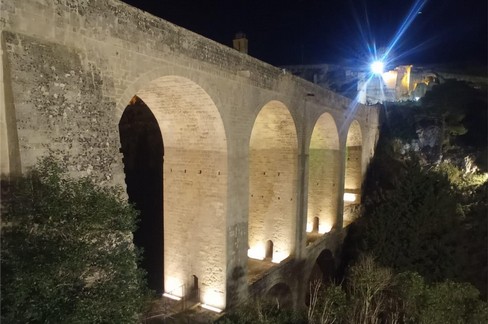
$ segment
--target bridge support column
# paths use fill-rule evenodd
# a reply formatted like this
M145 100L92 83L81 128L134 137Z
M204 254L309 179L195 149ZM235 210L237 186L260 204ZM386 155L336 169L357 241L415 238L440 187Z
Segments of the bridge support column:
M302 152L298 157L299 161L299 165L298 186L297 184L298 192L297 214L296 239L296 243L297 245L295 249L296 258L299 260L303 257L305 257L306 237L306 224L307 220L308 186L308 175L309 159L309 155ZM304 150L302 147L302 151Z
M20 157L17 130L17 125L12 93L10 76L6 54L5 34L0 32L0 174L2 178L20 174L21 172Z
M296 241L295 252L295 256L298 261L305 257L306 239L307 241L306 232L308 201L308 188L309 156L307 148L306 134L308 134L307 129L307 121L308 117L307 112L307 103L305 99L303 106L302 113L302 128L300 133L298 134L301 139L300 152L298 156L298 163L297 194L298 198L297 205L297 213L295 243Z
M337 213L337 219L336 223L334 227L339 230L343 229L344 217L343 218L344 212L344 195L345 179L346 157L346 145L347 144L343 143L339 146L341 147L340 156L341 156L339 164L339 173L340 175L338 187L339 196L338 194Z

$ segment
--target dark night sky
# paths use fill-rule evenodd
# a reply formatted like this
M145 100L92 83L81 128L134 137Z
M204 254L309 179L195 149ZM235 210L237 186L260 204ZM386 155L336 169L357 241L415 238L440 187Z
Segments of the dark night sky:
M123 1L218 42L230 46L235 33L240 31L245 32L249 40L249 54L274 65L325 63L334 63L351 65L366 61L368 51L366 44L375 42L377 47L386 47L391 41L416 0L232 0L123 0ZM427 0L420 14L416 13L413 23L394 48L392 57L402 56L395 60L394 64L464 63L471 62L486 64L488 59L487 45L488 33L487 13L488 11L487 0Z

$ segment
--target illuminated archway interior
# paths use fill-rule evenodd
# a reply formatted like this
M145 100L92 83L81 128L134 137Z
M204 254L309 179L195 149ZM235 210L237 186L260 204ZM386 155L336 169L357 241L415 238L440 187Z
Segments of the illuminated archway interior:
M334 120L330 114L324 112L317 121L312 134L309 152L309 170L308 193L307 232L317 232L321 234L328 232L335 224L337 213L337 209L339 189L339 166L340 160L339 141L337 129ZM318 226L314 223L318 220Z
M166 76L153 81L135 94L149 108L159 127L164 143L164 163L162 167L162 190L163 210L161 215L164 225L164 272L164 293L174 297L195 296L195 282L198 282L198 299L205 304L225 309L226 248L227 152L226 136L220 115L210 96L197 84L185 78L176 76ZM132 144L136 146L149 145L142 140ZM129 105L127 109L140 109ZM150 159L148 155L139 159ZM131 191L127 182L129 197Z
M351 216L351 208L356 205L360 204L361 199L362 167L362 136L360 126L358 122L355 119L351 124L348 131L346 144L345 169L344 205L344 226L346 226L352 221Z
M297 153L297 140L294 122L288 110L284 104L278 101L270 101L261 110L256 119L252 132L250 142L250 165L249 174L250 182L249 186L250 192L248 235L249 250L248 254L251 258L264 259L266 255L266 242L270 239L273 243L273 262L278 263L292 253L294 247L296 203Z

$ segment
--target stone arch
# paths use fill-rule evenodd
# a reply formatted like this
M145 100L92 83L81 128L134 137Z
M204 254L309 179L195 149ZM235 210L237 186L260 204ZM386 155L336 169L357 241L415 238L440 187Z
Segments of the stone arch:
M273 247L274 245L272 240L268 240L266 243L265 252L265 258L271 260L273 259L273 251L274 251Z
M265 255L265 244L268 239L274 242L273 261L278 262L285 258L292 253L295 245L296 213L297 162L298 146L295 124L289 110L282 102L273 100L264 105L256 118L250 138L249 161L249 185L250 195L248 229L249 256L262 259Z
M267 292L265 296L266 299L271 302L278 305L281 308L285 307L289 308L293 307L293 297L292 292L289 286L285 283L281 282L276 284L270 288Z
M337 216L338 198L339 198L340 162L339 137L336 125L332 116L328 113L325 113L320 116L315 125L312 134L309 151L309 170L308 193L307 232L313 232L314 219L316 216L319 220L319 225L318 232L323 234L329 231L335 224Z
M133 237L134 244L143 250L141 265L147 272L148 286L159 294L163 292L163 203L162 199L163 191L163 165L164 147L158 122L149 108L139 97L135 96L122 115L119 124L119 129L124 168L125 180L129 200L141 214L138 225Z
M163 176L162 186L164 243L164 291L180 297L190 293L195 277L199 279L201 302L221 308L225 308L226 240L227 186L227 145L225 131L220 114L214 102L203 88L191 80L180 76L171 75L155 79L137 91L134 98L126 109L133 109L132 104L139 99L148 107L156 120L164 143L164 163L161 167Z
M347 227L353 219L353 211L354 207L360 204L361 198L362 172L362 134L360 125L358 121L353 120L349 127L347 135L345 155L345 169L344 192L344 208L343 225Z
M327 286L329 284L334 280L335 276L335 268L336 266L334 257L332 252L328 249L324 249L316 258L309 275L307 290L305 296L305 303L307 306L309 305L311 289L313 289L313 285L319 284Z

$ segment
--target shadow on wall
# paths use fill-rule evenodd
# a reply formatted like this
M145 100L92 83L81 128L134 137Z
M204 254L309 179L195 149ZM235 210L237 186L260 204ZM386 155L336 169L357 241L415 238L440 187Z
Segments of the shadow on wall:
M159 294L163 292L163 172L163 157L164 151L161 133L157 121L149 108L142 100L135 96L125 110L121 118L119 125L120 138L122 149L126 185L130 203L134 204L136 209L140 211L138 227L134 235L134 244L143 250L141 266L147 271L148 286Z

